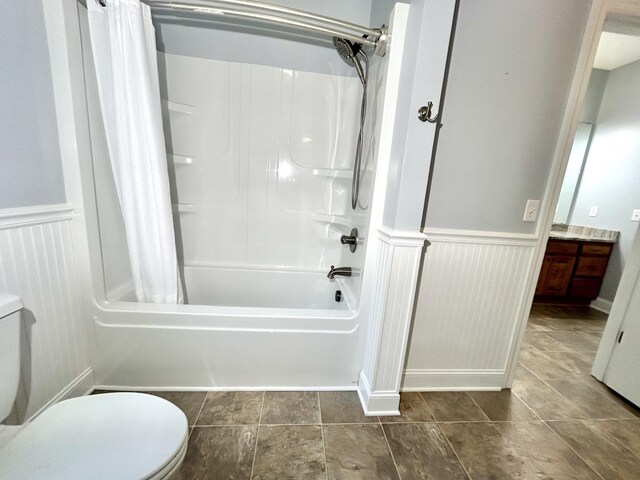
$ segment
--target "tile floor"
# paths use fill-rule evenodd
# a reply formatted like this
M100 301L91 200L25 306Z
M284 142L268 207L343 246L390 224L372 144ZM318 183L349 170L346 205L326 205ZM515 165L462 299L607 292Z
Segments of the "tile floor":
M407 479L640 479L640 413L590 376L589 371L607 316L586 308L534 306L513 389L499 392L456 392L406 393L401 396L401 417L364 417L354 392L189 392L170 392L161 394L184 410L192 427L187 455L178 478L182 480L211 479Z

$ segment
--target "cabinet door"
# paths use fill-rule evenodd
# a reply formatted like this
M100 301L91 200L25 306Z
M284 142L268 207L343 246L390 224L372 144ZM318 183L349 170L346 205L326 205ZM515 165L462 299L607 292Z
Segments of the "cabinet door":
M542 265L535 293L536 296L544 295L544 293L546 286L546 281L550 264L551 266L551 260L549 256L545 256Z
M572 274L575 261L575 257L561 256L550 256L545 258L546 263L548 259L548 265L544 280L544 283L541 287L540 295L549 296L565 296L567 292Z

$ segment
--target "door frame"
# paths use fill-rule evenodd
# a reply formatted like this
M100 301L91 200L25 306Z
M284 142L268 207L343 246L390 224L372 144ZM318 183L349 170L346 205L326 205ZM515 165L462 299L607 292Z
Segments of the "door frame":
M567 102L551 168L541 203L540 219L536 227L533 272L526 285L526 299L521 310L517 328L518 334L511 351L504 388L510 388L514 378L538 279L544 256L548 237L552 226L556 203L558 201L573 141L579 121L598 45L607 14L619 14L640 17L640 0L592 0L591 6Z

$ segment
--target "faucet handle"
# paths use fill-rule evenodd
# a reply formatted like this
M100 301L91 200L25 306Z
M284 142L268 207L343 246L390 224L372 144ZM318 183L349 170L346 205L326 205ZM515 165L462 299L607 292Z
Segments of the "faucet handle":
M357 228L353 228L350 233L350 235L342 235L340 240L342 245L349 245L349 248L352 253L356 251L358 240L358 232Z

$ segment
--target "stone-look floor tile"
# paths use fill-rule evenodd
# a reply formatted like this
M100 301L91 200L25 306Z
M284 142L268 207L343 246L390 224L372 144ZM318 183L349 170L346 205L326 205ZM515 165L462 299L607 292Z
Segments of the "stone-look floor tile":
M533 466L535 478L560 479L598 479L598 475L543 422L503 422L494 424L506 441L513 447L520 457L526 459L528 465Z
M358 425L346 425L324 425L324 438L327 463L327 475L329 480L365 480L374 479L379 480L398 479L398 475L382 429L381 425L362 424Z
M595 421L559 421L557 422L549 422L549 426L564 439L587 464L607 480L624 479L640 479L640 458L631 453L625 446L609 434Z
M586 414L583 412L571 402L562 396L524 367L519 366L511 391L515 394L524 402L543 420L560 419L577 419L586 418Z
M320 412L317 392L265 392L261 421L262 424L320 424Z
M152 392L152 394L167 400L174 404L184 412L187 417L188 423L190 425L194 425L198 415L202 407L207 394L206 392L180 392L174 391L172 392Z
M589 418L598 419L616 419L635 418L629 411L610 400L603 394L580 380L565 379L561 380L547 381L549 385L583 411Z
M522 349L519 361L543 380L555 380L574 377L575 378L586 374L591 370L591 365L579 354L575 352L545 352L535 349Z
M434 422L435 420L429 408L420 393L414 392L401 393L399 409L400 411L400 416L388 416L380 417L380 421L384 423L395 423L418 422Z
M635 406L611 389L605 384L590 375L586 375L580 378L585 383L602 394L608 399L628 412L636 418L640 418L640 408Z
M263 396L263 392L209 392L206 398L200 414L197 420L197 425L201 426L210 425L239 425L258 424L259 422Z
M439 422L478 421L487 421L488 417L483 412L466 392L423 392L422 395L438 423Z
M603 420L594 422L594 424L622 443L625 447L637 456L640 457L640 420Z
M311 425L279 426L261 425L259 431L253 470L253 480L322 479L326 477L321 426Z
M186 457L175 480L218 480L222 479L245 480L250 479L256 439L257 426L222 426L218 427L195 427L190 437Z
M503 390L492 392L469 392L469 394L491 421L506 421L535 420L537 417L534 412L530 409L515 395L509 390Z
M588 352L597 351L601 336L602 335L594 333L581 331L582 332L547 332L546 334L564 345L571 350L578 352L583 351Z
M439 425L472 479L510 480L517 479L527 479L532 478L530 474L532 467L499 432L492 423L451 423Z
M536 317L532 317L528 326L530 325L534 331L583 331L597 333L602 333L606 323L606 320L601 319L581 318L566 318Z
M441 430L436 424L422 423L414 423L412 424L384 424L383 427L396 464L402 478L411 479L458 479L462 480L468 478L463 468Z
M550 332L545 332L527 331L524 338L524 343L532 346L542 351L571 351L567 346L550 336Z
M366 416L363 412L361 404L357 393L349 391L339 392L320 392L319 396L322 421L324 423L379 423L378 417L372 416Z

